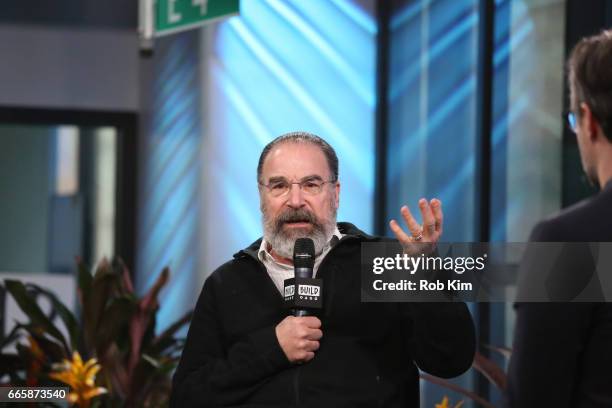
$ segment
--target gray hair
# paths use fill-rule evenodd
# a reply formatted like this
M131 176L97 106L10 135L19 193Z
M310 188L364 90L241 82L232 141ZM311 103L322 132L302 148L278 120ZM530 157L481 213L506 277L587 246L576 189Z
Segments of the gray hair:
M326 158L332 178L332 181L337 181L339 174L338 168L339 166L338 158L333 148L325 140L318 136L311 133L300 131L283 134L276 138L265 146L260 156L257 169L257 178L258 182L262 183L261 176L264 162L267 156L274 147L282 143L308 143L319 147Z

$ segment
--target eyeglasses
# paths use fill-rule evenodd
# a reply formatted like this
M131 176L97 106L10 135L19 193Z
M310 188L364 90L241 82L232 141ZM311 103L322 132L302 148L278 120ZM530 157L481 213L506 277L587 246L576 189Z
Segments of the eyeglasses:
M566 116L567 121L569 126L571 130L575 133L577 132L577 122L575 113L571 111L569 111Z
M317 178L309 178L296 182L290 182L285 179L272 180L269 184L258 183L267 188L271 196L276 197L284 196L288 194L293 184L297 184L304 193L310 195L316 195L321 193L324 185L328 183L335 183L336 180L325 181Z

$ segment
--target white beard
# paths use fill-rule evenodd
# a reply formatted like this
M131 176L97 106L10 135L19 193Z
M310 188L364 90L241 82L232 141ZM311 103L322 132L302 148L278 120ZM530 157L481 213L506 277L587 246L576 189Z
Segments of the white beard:
M330 241L336 228L336 209L332 205L331 210L331 215L328 221L322 223L315 219L313 214L307 213L310 218L310 231L301 228L287 231L282 226L278 224L278 219L272 220L267 219L264 211L262 211L263 219L264 239L268 242L275 253L284 258L292 259L295 242L298 238L309 238L313 240L315 251L315 256L320 255L325 247ZM305 214L305 210L299 210L291 214ZM279 218L283 218L282 214Z
M315 257L321 254L324 248L329 242L333 235L334 229L331 229L331 232L323 231L319 229L314 229L310 232L297 230L292 233L285 233L284 231L280 233L264 233L264 237L273 249L275 253L284 258L292 259L295 242L298 238L308 238L313 239L315 251Z

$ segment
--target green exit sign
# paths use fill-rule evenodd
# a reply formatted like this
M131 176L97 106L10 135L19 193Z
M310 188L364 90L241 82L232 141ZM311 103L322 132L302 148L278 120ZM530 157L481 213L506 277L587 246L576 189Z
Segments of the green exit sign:
M159 36L173 33L198 27L215 20L239 13L239 0L156 0L155 9L155 36Z

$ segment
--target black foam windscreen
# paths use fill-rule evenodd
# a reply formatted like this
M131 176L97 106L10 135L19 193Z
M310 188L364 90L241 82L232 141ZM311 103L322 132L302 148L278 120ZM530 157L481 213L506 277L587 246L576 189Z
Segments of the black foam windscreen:
M314 268L315 254L314 243L312 239L308 238L300 238L296 240L294 247L293 260L295 268Z

